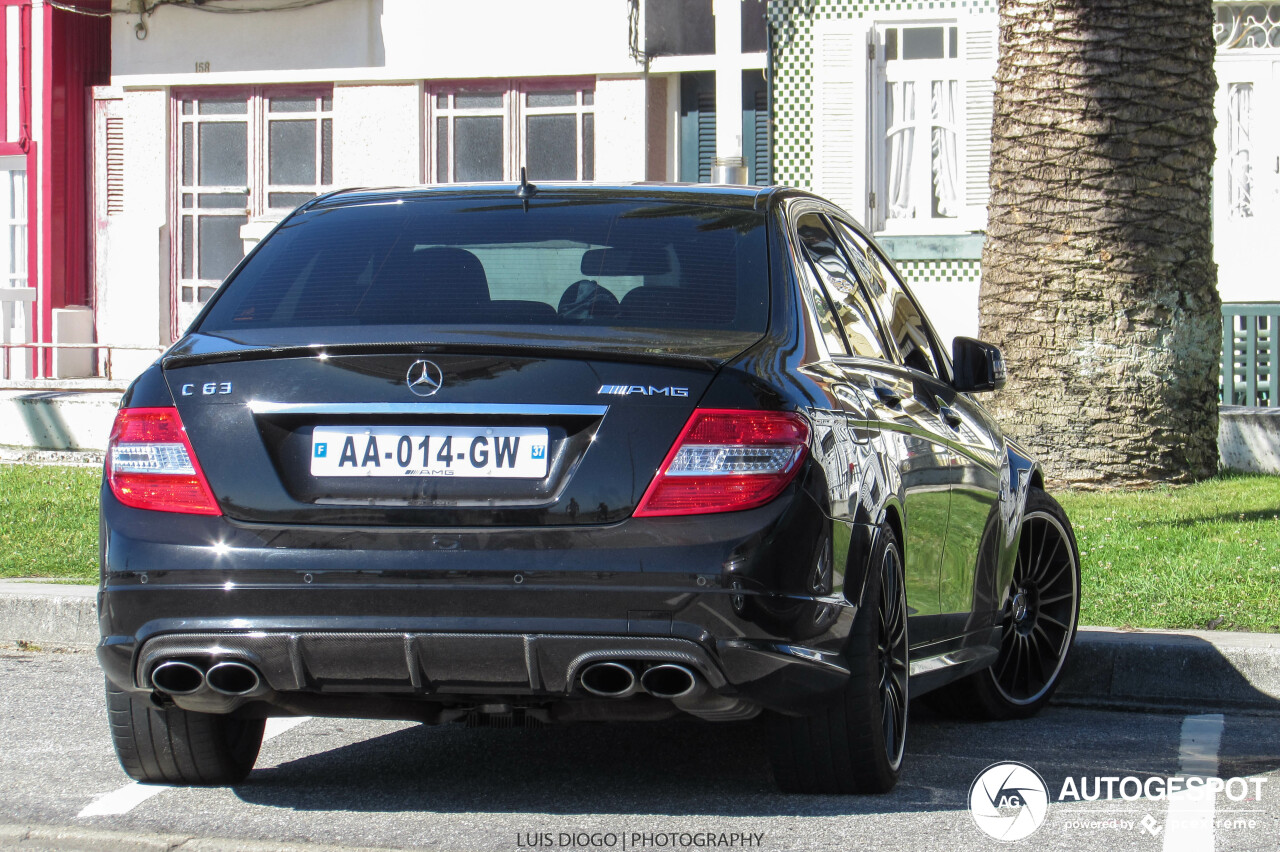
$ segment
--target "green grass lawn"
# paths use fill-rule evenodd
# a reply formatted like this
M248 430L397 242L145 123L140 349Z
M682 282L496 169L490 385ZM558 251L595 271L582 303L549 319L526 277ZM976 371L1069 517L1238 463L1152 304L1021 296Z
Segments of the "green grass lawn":
M1081 623L1114 626L1280 631L1280 477L1226 476L1187 486L1123 492L1076 492L1057 495L1073 521L1081 553L1083 589Z
M1232 476L1186 486L1133 491L1063 493L1058 495L1075 525L1081 551L1084 587L1081 620L1085 624L1116 626L1280 631L1280 477ZM0 577L46 577L91 582L97 577L97 490L100 473L97 469L0 464Z
M96 582L98 574L98 486L102 472L95 468L0 464L0 577L44 577Z

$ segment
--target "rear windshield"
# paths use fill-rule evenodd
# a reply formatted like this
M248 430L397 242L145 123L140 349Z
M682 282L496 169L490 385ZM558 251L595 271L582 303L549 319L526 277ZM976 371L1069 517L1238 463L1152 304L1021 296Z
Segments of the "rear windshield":
M450 198L389 200L305 212L283 226L225 287L197 329L202 332L228 334L251 329L368 326L596 326L641 329L691 329L762 333L766 327L768 278L763 214L749 210L653 201L600 201L542 195L532 199L527 212L518 198Z

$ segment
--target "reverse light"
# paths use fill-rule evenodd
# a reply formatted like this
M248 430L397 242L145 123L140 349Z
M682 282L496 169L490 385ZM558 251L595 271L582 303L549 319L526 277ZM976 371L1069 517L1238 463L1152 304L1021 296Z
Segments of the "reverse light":
M793 479L805 457L810 430L807 421L797 413L748 410L702 409L695 410L644 494L634 515L640 517L702 514L745 510L764 505L779 495Z
M220 511L194 453L176 408L133 408L120 410L115 419L106 454L106 477L113 494L125 505L148 510L218 516Z

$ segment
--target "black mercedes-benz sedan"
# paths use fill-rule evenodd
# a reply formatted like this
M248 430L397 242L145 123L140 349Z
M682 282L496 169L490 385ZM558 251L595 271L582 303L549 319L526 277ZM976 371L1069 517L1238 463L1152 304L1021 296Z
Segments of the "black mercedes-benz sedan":
M231 274L184 337L134 382L123 399L110 440L101 497L101 659L114 744L125 771L140 782L235 784L253 768L268 716L319 715L519 727L589 720L655 720L686 714L716 723L764 715L777 782L787 791L885 792L900 775L911 698L959 715L1003 719L1034 714L1052 695L1077 628L1078 554L1069 520L1044 488L1041 470L974 399L1005 381L1000 350L962 337L947 351L888 259L844 211L811 194L785 188L519 184L335 192L308 202L283 221Z

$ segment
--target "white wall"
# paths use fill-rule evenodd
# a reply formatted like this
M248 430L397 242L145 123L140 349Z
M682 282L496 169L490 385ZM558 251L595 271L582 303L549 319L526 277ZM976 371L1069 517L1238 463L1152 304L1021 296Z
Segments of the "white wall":
M595 180L608 181L641 181L645 179L646 152L646 81L641 77L618 79L598 79L596 86L595 125Z
M334 182L336 187L363 186L371 187L420 183L422 168L422 116L423 102L421 86L415 82L383 85L334 85Z
M119 85L184 85L220 83L583 75L636 73L640 69L628 53L628 0L562 0L534 3L523 0L338 0L298 10L231 15L163 5L146 19L147 37L140 41L134 32L140 16L118 15L112 19L113 82ZM208 73L196 73L196 63L208 63Z

